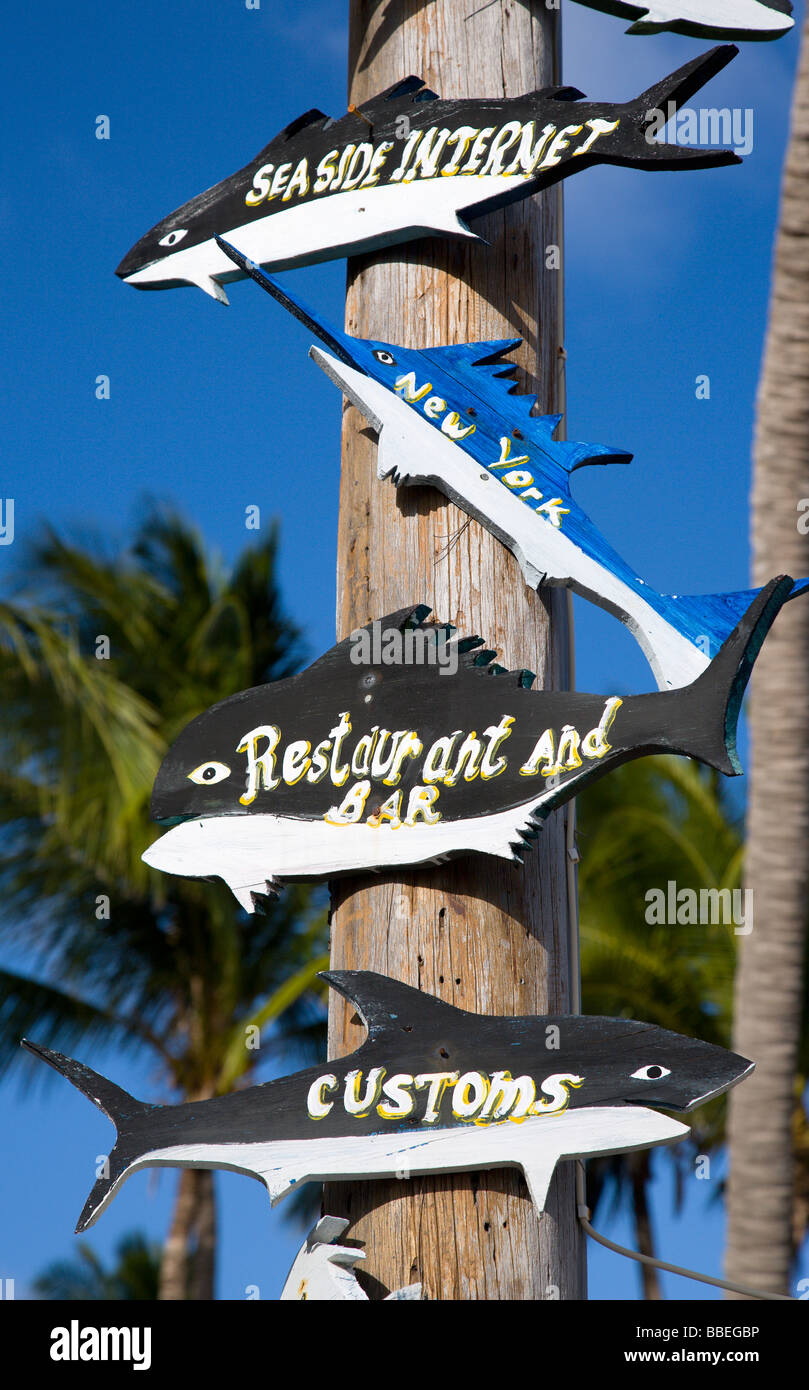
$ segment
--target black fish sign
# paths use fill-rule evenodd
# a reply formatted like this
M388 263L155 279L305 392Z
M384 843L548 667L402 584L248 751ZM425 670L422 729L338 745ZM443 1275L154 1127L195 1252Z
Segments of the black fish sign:
M322 977L356 1006L368 1028L368 1040L352 1055L219 1098L168 1106L143 1104L81 1063L25 1040L23 1046L62 1073L112 1120L118 1131L107 1174L96 1181L78 1221L77 1232L92 1225L130 1174L148 1165L224 1168L254 1175L266 1184L273 1204L303 1181L410 1175L516 1166L523 1169L537 1212L541 1214L556 1163L565 1158L626 1152L678 1140L689 1133L688 1127L650 1107L686 1112L737 1083L754 1069L751 1062L722 1048L634 1020L579 1016L491 1017L460 1010L414 988L375 973L333 971Z
M152 867L192 877L221 876L248 912L254 910L254 895L273 891L277 881L335 876L339 873L436 861L456 852L477 851L518 860L549 812L616 765L645 754L668 752L694 757L730 776L741 771L734 744L742 695L763 638L792 589L792 580L781 576L761 590L707 669L691 684L675 691L620 697L569 692L531 692L532 672L504 672L478 638L452 639L453 628L422 625L428 608L407 608L355 631L299 675L233 695L192 721L169 750L155 780L151 808L153 818L171 827L142 857Z
M217 235L234 242L255 264L278 269L354 254L433 233L476 238L460 215L474 216L521 198L598 162L656 170L691 169L739 162L731 149L693 148L660 142L655 132L739 52L732 44L703 54L628 103L587 102L573 86L547 88L513 98L444 101L417 77L407 78L335 121L318 110L310 110L282 130L249 164L162 219L133 246L117 268L116 275L140 289L158 289L193 283L224 304L228 302L222 284L243 276L215 242Z

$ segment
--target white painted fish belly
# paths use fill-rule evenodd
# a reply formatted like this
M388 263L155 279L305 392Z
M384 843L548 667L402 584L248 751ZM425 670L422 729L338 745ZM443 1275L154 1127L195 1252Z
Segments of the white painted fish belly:
M394 826L385 823L377 827L364 823L335 824L322 819L309 820L259 813L191 819L166 831L143 855L144 862L161 871L186 876L223 878L246 911L254 912L253 893L265 894L276 880L329 876L349 862L353 872L429 862L460 851L480 852L513 860L521 828L532 829L532 810L554 795L551 787L535 792L524 805L504 812L456 821Z
M230 1168L254 1174L266 1184L274 1205L302 1181L355 1180L387 1176L408 1177L435 1171L471 1171L512 1165L523 1169L536 1210L541 1214L556 1164L563 1159L585 1157L603 1152L617 1153L676 1142L690 1133L689 1127L661 1112L637 1106L595 1106L573 1108L558 1116L530 1117L517 1123L507 1120L487 1126L474 1125L412 1132L308 1140L303 1166L301 1141L271 1141L260 1143L175 1146L151 1152L143 1161Z
M275 269L294 267L322 258L327 245L330 259L361 252L433 231L479 239L457 215L462 208L502 195L526 181L525 175L478 177L473 184L461 175L421 181L416 185L403 183L356 190L276 210L221 233L227 239L233 239L256 264ZM127 283L140 287L157 286L176 280L199 286L212 296L228 302L219 280L240 278L231 261L211 238L151 263L127 277Z

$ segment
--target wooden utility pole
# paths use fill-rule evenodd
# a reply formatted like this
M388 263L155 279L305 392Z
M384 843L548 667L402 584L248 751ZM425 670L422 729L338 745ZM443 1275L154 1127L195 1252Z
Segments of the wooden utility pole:
M568 1012L570 1006L565 811L552 815L522 868L485 856L467 856L446 865L405 874L345 879L332 887L332 967L374 970L413 984L465 1009L504 1015ZM401 488L376 481L376 442L356 409L346 406L344 414L338 552L337 636L413 602L432 605L434 618L483 637L505 666L537 671L536 689L565 687L568 677L567 603L564 591L529 591L513 556L496 540L431 488ZM326 1211L352 1220L348 1235L366 1243L362 1279L371 1295L421 1280L427 1298L445 1300L585 1298L584 1242L576 1218L573 1163L558 1168L545 1214L538 1220L517 1170L327 1186ZM537 390L542 411L555 411L561 394L562 343L561 196L556 188L475 222L488 244L428 239L349 261L346 331L415 347L522 335L526 343L516 361L526 374L522 389ZM417 74L444 98L511 97L558 82L559 11L538 0L350 0L349 102L358 105L409 74ZM329 1057L343 1056L360 1044L365 1033L352 1008L333 995L329 1023Z

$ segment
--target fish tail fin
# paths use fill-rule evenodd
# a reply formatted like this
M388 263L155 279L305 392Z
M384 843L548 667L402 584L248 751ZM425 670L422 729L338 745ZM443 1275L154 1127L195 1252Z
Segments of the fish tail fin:
M76 1232L80 1233L92 1225L112 1198L124 1175L138 1154L131 1142L132 1130L138 1119L156 1108L138 1100L121 1088L82 1063L24 1038L21 1045L29 1052L52 1067L67 1079L113 1122L117 1132L116 1143L97 1168L98 1178L90 1193L77 1223Z
M687 639L704 651L706 657L710 658L716 654L760 593L760 589L748 590L696 596L666 596L666 616ZM809 577L795 582L785 601L789 601L809 590Z
M791 577L781 576L774 579L757 593L709 666L692 684L679 691L671 692L669 698L679 703L678 734L671 742L672 750L696 758L728 775L737 775L742 771L736 748L737 727L743 698L754 664L765 638L783 604L791 597L794 585Z
M676 112L683 106L731 61L740 52L734 43L717 46L693 59L643 92L632 104L640 106L644 104L652 108L666 110L671 106Z
M656 138L664 125L711 79L725 67L738 53L738 48L732 44L717 46L686 64L642 93L626 106L625 136L632 134L631 149L625 157L608 155L606 151L602 157L608 162L657 169L677 168L687 163L694 167L711 167L740 162L740 158L732 149L708 148L667 143Z

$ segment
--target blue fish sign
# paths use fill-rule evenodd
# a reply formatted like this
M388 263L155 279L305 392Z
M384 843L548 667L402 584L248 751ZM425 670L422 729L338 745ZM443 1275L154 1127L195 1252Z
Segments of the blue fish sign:
M655 34L666 30L700 38L716 38L740 40L768 40L780 37L794 27L791 0L577 0L588 7L625 19L636 16L627 33L637 35Z
M563 1159L628 1152L682 1139L690 1129L658 1109L687 1112L736 1084L754 1070L752 1062L725 1049L638 1021L594 1016L485 1016L461 1010L397 981L368 971L329 971L322 977L356 1007L368 1029L367 1041L351 1055L222 1097L174 1105L146 1105L81 1063L27 1040L22 1045L63 1075L112 1120L118 1132L106 1172L93 1186L76 1228L80 1233L93 1224L131 1173L150 1165L232 1169L257 1178L266 1185L273 1204L304 1182L481 1170L506 1166L522 1167L537 1213L541 1215L556 1164ZM560 1045L548 1051L549 1027Z
M734 742L742 695L763 638L793 585L785 576L763 589L705 672L683 690L631 696L531 690L532 672L505 672L478 637L457 638L452 627L424 626L427 607L407 608L357 630L301 673L224 699L188 724L168 751L155 779L150 812L167 830L142 856L151 867L182 876L223 879L247 912L284 881L334 877L338 874L437 862L455 853L478 852L520 862L549 812L619 764L650 753L678 753L693 757L730 776L741 771Z
M534 416L535 396L516 393L512 365L504 357L521 343L519 338L416 350L379 341L355 338L332 326L222 239L221 248L252 278L319 337L327 352L313 346L309 353L379 433L378 477L397 484L433 484L495 535L515 554L528 585L564 585L618 617L638 640L661 690L685 686L703 672L759 591L752 590L704 596L672 596L658 593L612 548L571 493L570 474L586 464L630 463L632 455L612 446L554 440L560 415ZM807 590L809 579L797 582L790 598Z
M417 77L408 77L336 121L312 109L287 126L249 164L162 219L129 250L115 273L140 290L195 285L227 305L224 283L242 276L215 242L217 234L236 241L257 264L278 269L361 252L431 234L478 238L463 220L508 204L600 162L654 170L696 169L739 162L730 149L690 148L657 140L660 111L672 116L737 54L737 48L724 45L696 58L628 103L589 102L575 87L550 87L514 98L444 101Z

